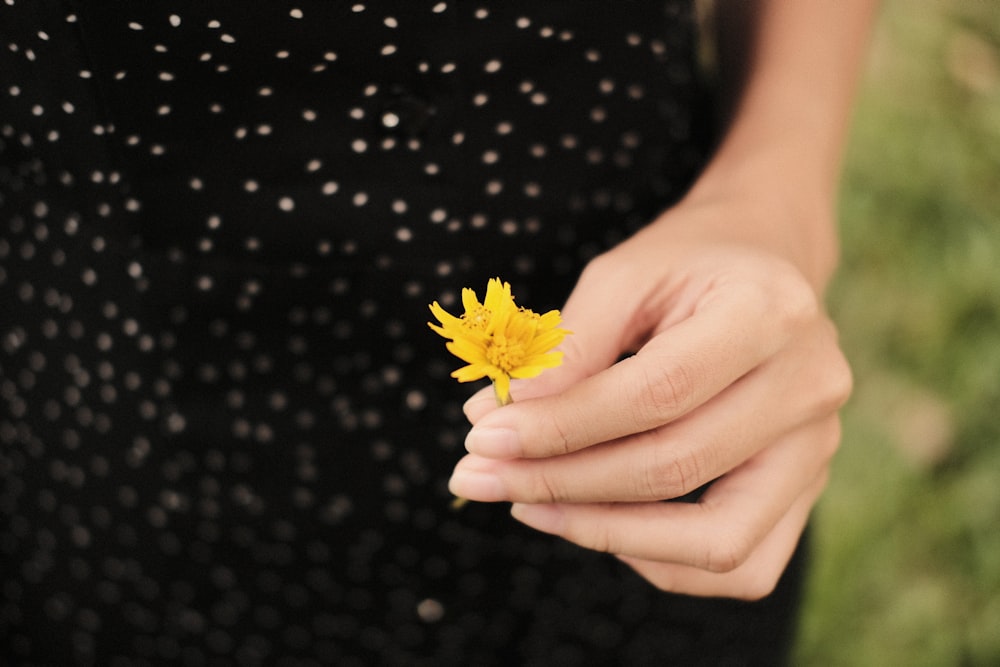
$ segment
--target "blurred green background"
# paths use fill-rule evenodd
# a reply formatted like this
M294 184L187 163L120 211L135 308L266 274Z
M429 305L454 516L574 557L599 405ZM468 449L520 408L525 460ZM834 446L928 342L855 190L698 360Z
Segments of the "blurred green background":
M830 294L830 305L856 376L856 391L845 411L845 436L828 492L816 511L814 561L795 665L838 666L1000 665L1000 0L886 0L881 7L849 145L841 199L843 266Z

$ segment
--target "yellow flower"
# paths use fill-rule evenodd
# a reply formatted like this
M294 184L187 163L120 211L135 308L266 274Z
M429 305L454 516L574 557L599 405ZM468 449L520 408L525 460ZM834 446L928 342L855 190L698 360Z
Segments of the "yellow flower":
M436 301L429 308L440 324L427 323L431 329L450 341L445 345L450 352L468 364L450 374L461 382L473 381L488 377L492 380L498 401L502 405L510 403L510 380L535 377L547 368L557 367L562 362L562 353L550 351L562 342L568 331L558 328L561 318L558 309L539 314L516 305L510 291L510 285L495 278L489 281L485 298L481 304L472 288L463 288L462 299L465 312L461 317L455 317L443 309Z

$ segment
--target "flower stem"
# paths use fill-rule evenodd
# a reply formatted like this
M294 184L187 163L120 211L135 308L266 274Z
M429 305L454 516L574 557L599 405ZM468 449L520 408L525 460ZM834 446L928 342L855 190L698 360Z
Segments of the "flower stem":
M493 388L495 397L498 407L502 407L509 404L513 402L513 400L509 393L506 398L502 397L499 393L497 389L496 383L494 381Z

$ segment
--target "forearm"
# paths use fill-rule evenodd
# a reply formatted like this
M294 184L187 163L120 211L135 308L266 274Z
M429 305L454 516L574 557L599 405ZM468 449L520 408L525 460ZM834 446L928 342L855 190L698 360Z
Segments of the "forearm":
M728 122L717 151L688 198L697 201L738 195L751 202L746 219L736 231L771 245L798 265L819 290L824 286L835 266L837 251L833 212L842 152L848 127L853 96L877 0L721 0L717 8L720 80Z

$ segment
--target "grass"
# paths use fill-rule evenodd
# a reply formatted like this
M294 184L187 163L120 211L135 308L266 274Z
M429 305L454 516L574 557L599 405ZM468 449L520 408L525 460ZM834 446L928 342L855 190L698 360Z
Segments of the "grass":
M844 263L830 294L830 306L856 374L856 393L844 412L845 438L828 491L816 512L814 565L796 653L796 665L1000 666L1000 3L993 0L888 0L883 4L859 101L840 200Z

